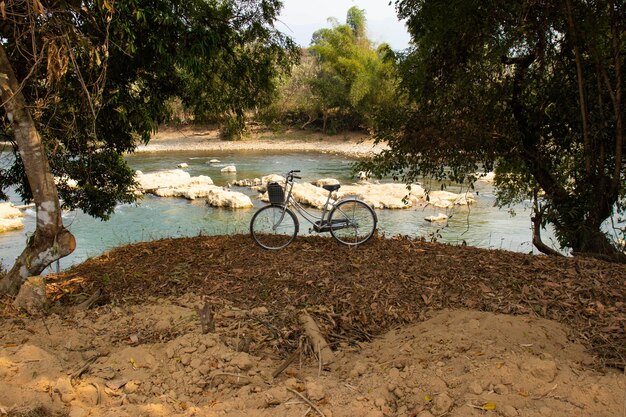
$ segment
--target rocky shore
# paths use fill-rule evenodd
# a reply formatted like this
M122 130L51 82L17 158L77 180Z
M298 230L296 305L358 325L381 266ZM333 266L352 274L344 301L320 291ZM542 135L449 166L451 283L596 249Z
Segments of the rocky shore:
M358 197L375 209L404 209L415 207L431 206L444 209L460 206L472 205L477 197L471 192L460 194L443 191L427 191L418 184L412 184L409 189L405 184L391 183L372 183L365 180L358 183L345 185L333 193L332 199L340 199L348 197ZM191 200L205 198L208 204L215 207L238 208L249 208L253 206L252 200L244 193L232 190L228 187L221 187L214 185L211 177L203 176L192 177L181 168L150 173L137 172L138 194L148 193L161 197L179 197ZM336 179L325 178L309 183L305 182L295 183L292 189L292 196L300 204L321 210L327 202L328 192L322 185L339 183ZM268 182L277 182L283 186L285 179L279 175L272 174L259 178L237 180L232 185L242 188L246 187L259 192L258 198L262 201L269 202L266 190ZM443 213L428 221L444 221L448 218Z
M165 129L156 134L147 145L138 146L136 152L192 151L236 150L241 151L287 151L318 152L342 154L354 157L364 157L379 153L387 147L381 144L375 145L373 140L369 135L358 133L352 133L330 136L323 133L287 131L283 133L259 132L253 133L240 141L225 141L220 138L219 131L215 129L187 128L185 129Z
M22 229L24 226L21 218L25 216L24 215L21 210L20 210L11 203L0 203L0 233Z

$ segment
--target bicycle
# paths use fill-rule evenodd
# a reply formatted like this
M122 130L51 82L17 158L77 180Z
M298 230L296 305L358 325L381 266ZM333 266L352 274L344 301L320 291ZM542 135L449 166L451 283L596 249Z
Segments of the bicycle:
M340 188L340 184L322 186L329 194L320 216L310 213L296 201L292 194L295 179L302 179L296 175L301 170L292 170L287 173L284 187L275 182L269 183L267 188L270 204L258 210L251 219L250 232L255 242L264 249L273 250L281 249L293 242L299 230L299 221L291 207L295 209L305 220L312 224L312 231L319 233L329 232L338 242L350 246L356 246L367 242L374 234L377 224L377 216L373 209L363 201L353 197L332 201L332 194Z

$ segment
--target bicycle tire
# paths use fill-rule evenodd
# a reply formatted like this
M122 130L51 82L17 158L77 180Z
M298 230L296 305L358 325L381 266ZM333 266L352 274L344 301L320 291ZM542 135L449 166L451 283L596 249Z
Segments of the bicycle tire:
M331 227L330 231L332 236L340 243L350 246L354 246L362 244L368 241L373 235L376 229L377 223L377 216L373 209L363 201L354 199L340 201L331 211L329 216L329 220Z
M262 208L255 213L250 222L250 232L255 243L264 249L271 250L276 250L281 249L289 245L295 238L299 229L299 223L294 213L288 208L278 205L270 205Z

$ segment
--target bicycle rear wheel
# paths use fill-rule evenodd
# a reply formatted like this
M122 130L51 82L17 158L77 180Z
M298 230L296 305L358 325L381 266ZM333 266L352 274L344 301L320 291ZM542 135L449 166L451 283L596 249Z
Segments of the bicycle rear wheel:
M262 208L255 213L251 220L250 227L251 234L255 242L264 249L273 250L284 248L292 242L298 233L299 225L297 218L291 210L282 206L275 205L271 205Z
M353 246L367 242L373 235L377 225L377 218L373 209L363 201L357 200L346 200L337 204L331 211L329 216L331 227L330 231L333 237L342 244Z

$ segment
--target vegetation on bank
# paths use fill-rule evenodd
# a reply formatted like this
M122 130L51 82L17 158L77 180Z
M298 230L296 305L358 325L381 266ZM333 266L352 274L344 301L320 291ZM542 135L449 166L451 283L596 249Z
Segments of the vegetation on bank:
M61 208L78 208L104 220L119 202L133 201L133 176L122 156L149 138L159 123L174 120L173 108L193 116L194 121L219 121L225 138L235 139L245 133L247 115L274 128L293 126L331 133L354 129L368 131L390 148L372 160L362 162L359 168L408 182L426 176L448 181L473 183L477 172L495 169L499 205L526 199L533 200L534 244L542 251L555 255L540 239L541 226L553 225L561 246L573 252L626 261L615 243L626 231L619 225L609 237L602 228L609 220L618 225L626 209L623 58L626 54L626 4L614 1L461 1L452 6L433 0L396 0L395 4L413 39L407 51L392 51L388 45L376 45L367 38L366 12L354 6L348 10L345 24L333 19L329 27L316 31L307 49L300 50L274 26L283 3L278 0L194 0L181 4L167 0L102 1L46 3L28 0L7 3L2 11L0 55L0 94L4 107L0 139L11 144L16 157L12 165L0 167L0 198L10 186L37 206L37 230L12 270L0 282L0 291L15 292L28 275L36 275L51 262L74 251L74 237L63 227Z

